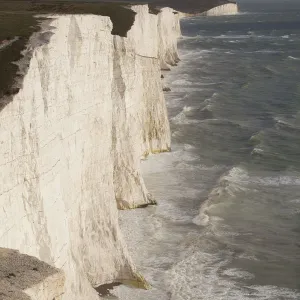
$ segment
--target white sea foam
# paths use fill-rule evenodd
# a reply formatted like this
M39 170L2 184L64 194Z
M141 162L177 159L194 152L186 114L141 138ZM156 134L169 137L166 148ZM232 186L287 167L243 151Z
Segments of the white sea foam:
M290 126L292 125L285 120L282 120L284 119L277 116L276 116L272 118L275 119L273 120L277 122L277 123L289 126Z
M197 36L182 36L181 39L184 40L197 40L203 38L203 36L199 35L195 35Z
M209 213L210 210L214 208L216 204L214 203L216 198L224 198L225 194L232 196L234 196L236 192L242 189L246 189L237 184L239 176L244 175L244 170L237 168L233 168L222 176L221 176L217 184L208 196L207 200L203 202L200 208L199 215L194 218L193 221L195 224L203 226L212 225Z
M199 211L199 215L194 218L193 221L196 225L205 226L215 226L216 219L212 219L211 215L211 211L216 209L217 205L218 206L226 205L226 201L229 201L228 197L234 198L238 192L242 191L244 192L251 189L253 192L253 185L270 186L278 187L279 186L296 186L300 185L300 178L297 176L277 176L271 177L250 176L247 171L240 167L233 167L221 177L215 187L208 196L207 200L203 202L201 206ZM222 232L221 236L229 235ZM221 203L218 199L222 199Z
M184 144L184 150L187 151L195 149L195 147L189 144Z
M221 274L234 278L234 279L238 279L240 278L249 280L254 278L254 275L248 272L240 270L241 269L232 268L231 269L227 269Z
M194 84L190 81L186 79L178 79L172 82L173 85L176 85L189 86Z
M265 152L264 151L262 148L256 147L252 150L251 155L261 155Z
M289 122L283 118L278 117L274 117L274 119L276 122L275 128L276 127L278 129L283 129L281 128L296 130L300 128L295 124L293 124Z
M192 111L196 109L195 107L189 106L184 106L183 111L185 113L191 112Z
M202 111L207 110L212 111L214 103L215 103L215 99L217 98L219 94L215 92L210 98L206 98L203 102L202 104L204 105L202 109Z
M280 75L280 72L276 70L273 66L267 65L266 67L265 65L265 70L266 70L271 73L274 74L278 75L279 73Z
M290 203L296 204L300 204L300 199L292 199L294 200L290 200Z
M193 223L200 226L206 226L208 225L210 220L209 216L207 212L208 212L209 204L209 200L207 200L201 205L199 213L193 220Z
M223 300L228 299L243 300L254 299L263 300L276 299L295 300L299 299L299 293L292 291L288 289L271 286L252 286L245 288L237 283L236 279L251 279L255 276L253 274L236 269L226 267L230 261L221 259L223 252L210 254L198 249L194 251L191 248L190 255L182 258L173 268L168 271L166 284L171 287L171 292L170 299L175 300Z
M173 131L171 135L173 138L179 137L181 135L181 131L179 130L175 130L177 131Z
M240 259L244 259L258 261L258 258L256 256L247 254L248 253L242 253L239 255L238 256Z
M288 56L289 59L296 60L300 60L300 58L295 57L291 56Z
M256 184L264 186L296 186L300 185L300 177L295 175L277 176L250 176L247 171L239 167L234 167L229 171L228 175L223 176L221 180L228 180L228 181L247 186L247 185L252 184Z
M186 86L208 86L215 85L220 83L222 82L193 82L186 79L177 79L172 82L173 85Z
M265 49L263 50L259 50L252 52L254 51L246 52L244 53L260 53L271 54L284 53L284 52L280 50L275 50Z
M192 119L189 118L189 116L193 110L197 109L196 107L188 106L185 105L180 113L178 113L175 117L171 118L171 122L175 124L195 124L200 123L200 120Z
M205 89L199 86L173 86L172 88L172 92L180 93L181 92L189 93L194 92L200 92L204 90Z
M221 36L216 36L213 38L218 39L246 39L252 37L248 35L219 35Z
M0 44L0 50L1 50L11 45L20 38L18 37L14 37L14 38L8 41L3 43L4 44Z
M263 138L263 131L259 131L261 132L256 133L251 136L249 140L252 142L256 144L260 144L262 142Z

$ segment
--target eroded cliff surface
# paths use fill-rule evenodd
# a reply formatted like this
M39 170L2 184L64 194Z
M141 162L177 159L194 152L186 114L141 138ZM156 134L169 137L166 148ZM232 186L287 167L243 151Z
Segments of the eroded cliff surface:
M22 253L34 256L48 264L64 271L65 285L61 296L62 300L85 299L99 299L94 287L111 282L119 282L146 287L144 280L137 272L128 252L119 229L117 208L126 209L156 203L148 193L140 173L140 159L147 154L170 150L170 131L162 88L160 65L172 64L178 60L176 40L180 33L178 16L170 9L163 10L157 15L149 14L147 5L131 7L136 12L134 24L125 37L112 35L113 25L109 17L92 15L48 15L39 32L32 35L24 54L24 58L19 64L25 73L16 96L4 95L0 101L4 104L0 113L0 201L2 205L0 212L0 246L18 250Z

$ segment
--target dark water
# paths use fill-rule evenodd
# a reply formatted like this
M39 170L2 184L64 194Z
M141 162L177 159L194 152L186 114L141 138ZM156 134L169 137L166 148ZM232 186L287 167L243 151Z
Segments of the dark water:
M266 299L277 300L300 299L300 10L255 11L250 5L249 12L235 16L208 18L190 18L182 21L183 37L179 45L182 61L179 67L167 76L172 90L167 97L172 130L173 152L150 159L144 166L146 182L150 189L160 201L160 206L143 211L140 240L135 247L137 255L143 253L139 266L155 289L149 292L135 295L134 299L170 299L174 300L203 299Z

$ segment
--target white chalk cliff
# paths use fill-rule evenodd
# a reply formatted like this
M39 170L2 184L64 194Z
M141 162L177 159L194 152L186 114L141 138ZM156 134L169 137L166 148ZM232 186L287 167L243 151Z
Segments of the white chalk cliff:
M236 3L229 3L227 4L221 5L213 8L203 13L203 15L210 16L216 16L229 15L233 15L239 13L238 6Z
M30 299L49 300L100 299L94 288L100 285L113 282L121 282L143 287L147 285L138 273L129 255L118 226L118 209L134 208L156 202L148 193L140 173L140 159L148 154L170 150L170 132L161 79L161 67L165 68L178 62L176 38L180 35L179 16L167 7L157 15L149 14L147 5L131 7L136 13L135 21L126 38L112 35L112 24L109 17L90 15L56 15L45 21L41 31L31 37L25 57L30 57L28 69L23 80L22 89L11 99L1 99L9 103L0 111L0 247L19 250L23 254L33 256L53 267L63 271L64 276L59 272L53 284L43 284L35 288L25 287L24 292ZM45 36L49 31L53 33L45 43ZM2 299L22 299L7 295ZM53 292L53 286L60 288Z

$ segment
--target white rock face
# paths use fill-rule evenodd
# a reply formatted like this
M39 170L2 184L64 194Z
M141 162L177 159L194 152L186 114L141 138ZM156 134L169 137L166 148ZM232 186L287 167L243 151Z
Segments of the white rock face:
M114 174L116 197L119 208L132 208L154 202L146 189L140 173L140 158L150 153L166 151L170 150L170 135L168 117L162 90L161 75L158 57L160 42L158 35L159 28L158 17L148 13L148 6L135 6L131 9L137 12L134 25L128 33L128 38L114 37L115 58L114 65L114 79L113 98L116 102L115 106L120 108L115 115L116 136L115 151L115 170ZM177 38L173 35L169 39Z
M158 16L158 22L159 44L159 56L161 64L161 68L168 70L170 65L175 65L179 60L177 49L177 39L181 36L180 23L180 14L172 9L168 8L163 8Z
M62 300L99 299L94 288L102 284L119 281L144 286L143 280L136 272L119 229L117 208L132 208L154 202L147 191L140 173L140 158L148 153L170 150L170 131L160 75L160 62L172 63L167 52L178 58L175 45L177 37L180 33L178 19L170 10L162 11L159 16L148 14L148 6L135 6L136 20L126 39L111 35L112 25L108 17L85 15L56 16L51 23L53 34L48 44L43 44L39 39L42 33L36 34L31 40L29 48L33 48L33 55L21 89L11 102L0 112L0 199L0 247L16 249L25 254L32 255L65 272L66 283ZM163 21L165 14L172 25L172 35L166 35L166 25ZM164 49L160 49L163 31L165 35Z
M211 9L204 13L203 15L210 16L216 16L229 15L233 15L238 13L238 5L233 3L229 3L227 4L221 5Z

